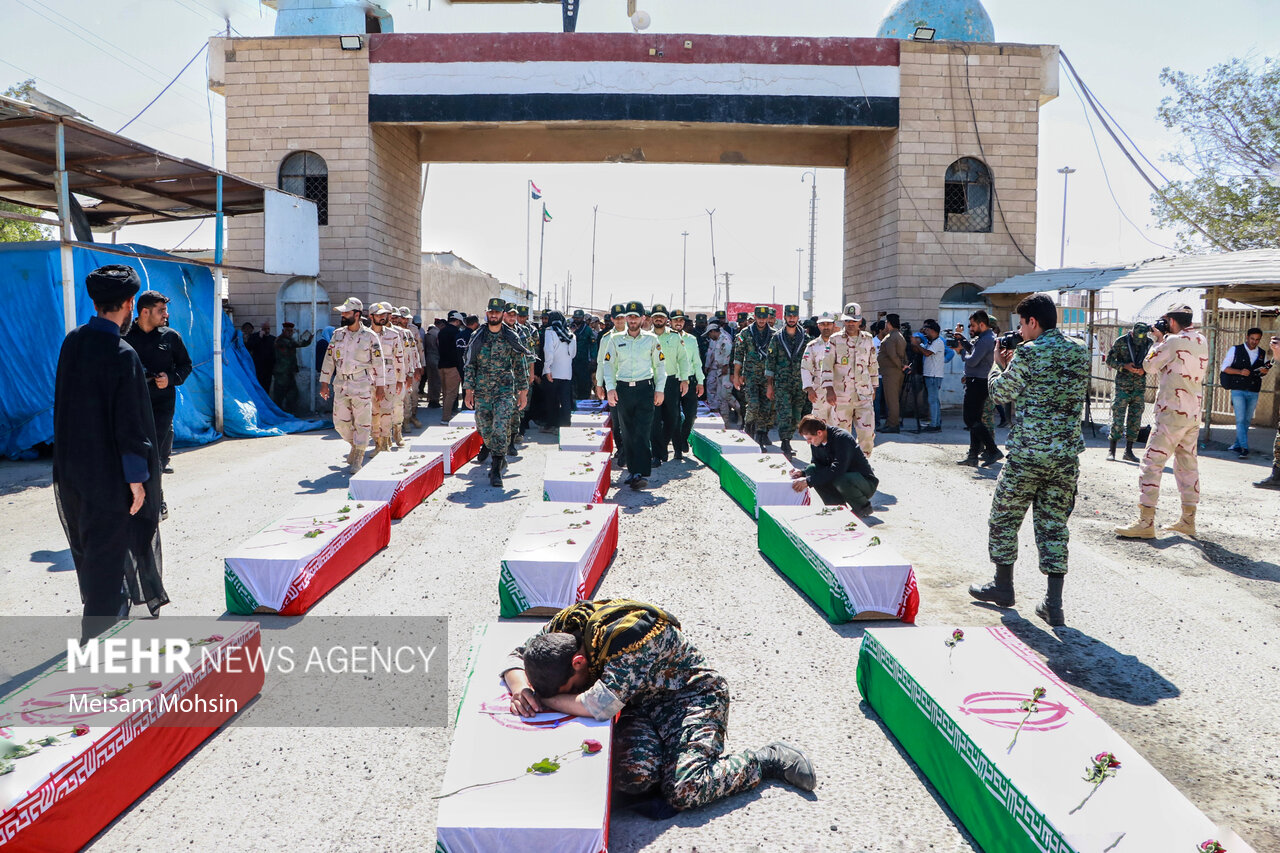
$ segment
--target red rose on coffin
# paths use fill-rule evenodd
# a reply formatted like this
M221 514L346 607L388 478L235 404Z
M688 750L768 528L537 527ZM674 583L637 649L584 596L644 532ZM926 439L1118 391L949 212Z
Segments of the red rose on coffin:
M1199 845L1196 849L1202 853L1226 853L1226 848L1222 846L1217 840L1206 840Z
M73 729L74 736L80 736L87 735L91 728L85 724L76 724Z
M1113 754L1105 752L1099 754L1094 757L1094 762L1101 764L1105 762L1107 768L1117 768L1121 766L1121 764Z
M153 680L148 682L148 687L153 690L158 689L162 687L162 682L158 680Z
M590 739L582 741L582 750L583 754L594 754L600 752L602 749L602 744L598 741Z

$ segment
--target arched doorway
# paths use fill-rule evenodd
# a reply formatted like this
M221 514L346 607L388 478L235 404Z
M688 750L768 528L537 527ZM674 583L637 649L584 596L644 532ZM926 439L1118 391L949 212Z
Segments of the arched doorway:
M325 288L314 278L299 276L288 279L278 290L276 300L276 315L280 323L291 322L295 327L295 336L300 337L309 332L313 338L311 345L298 350L299 371L296 377L300 399L308 411L321 411L327 408L318 395L318 387L314 380L318 374L317 355L318 351L314 339L319 331L332 324L333 314L329 296Z

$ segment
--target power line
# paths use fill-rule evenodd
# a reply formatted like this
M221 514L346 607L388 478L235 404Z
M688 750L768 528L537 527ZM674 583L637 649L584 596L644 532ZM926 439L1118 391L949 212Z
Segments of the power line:
M120 133L144 113L164 95L177 81L181 76L201 54L207 50L208 44L206 41L196 53L187 62L183 67L161 90L153 99L149 102L134 116L120 128L115 132Z

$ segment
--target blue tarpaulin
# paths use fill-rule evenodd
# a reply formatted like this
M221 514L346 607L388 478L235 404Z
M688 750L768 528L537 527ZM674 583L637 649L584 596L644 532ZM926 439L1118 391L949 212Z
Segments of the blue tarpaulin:
M0 290L9 320L9 331L0 341L0 454L13 458L42 442L52 442L54 384L58 355L64 335L59 245L55 242L0 243ZM210 269L174 258L168 262L109 254L78 247L73 249L77 324L84 324L95 312L82 283L89 272L106 264L126 264L137 269L144 289L153 289L169 297L170 327L181 333L194 365L187 382L177 388L177 404L173 424L175 445L205 445L221 436L214 430L212 318L214 283ZM279 435L326 427L329 421L296 419L275 406L257 382L252 361L234 327L223 319L223 378L224 426L227 437L249 437ZM142 245L119 245L111 248L158 256L165 253Z

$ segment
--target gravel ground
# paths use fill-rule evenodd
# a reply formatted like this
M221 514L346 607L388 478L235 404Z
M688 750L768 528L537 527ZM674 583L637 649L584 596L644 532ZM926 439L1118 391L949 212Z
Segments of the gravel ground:
M957 467L968 436L951 428L928 438L902 434L880 440L872 460L884 488L870 523L915 564L921 593L920 625L1008 626L1212 819L1235 829L1260 851L1280 849L1280 706L1275 687L1280 659L1280 573L1275 494L1248 488L1267 468L1214 453L1202 458L1201 542L1168 536L1152 543L1117 541L1110 529L1135 513L1137 466L1107 460L1097 440L1084 454L1066 595L1068 628L1051 631L1031 613L1042 591L1028 521L1016 576L1021 598L1014 612L971 603L965 586L989 575L985 523L996 471ZM812 795L773 782L736 798L657 823L622 810L613 814L610 851L968 851L976 847L859 696L853 678L864 624L830 625L755 549L755 524L692 459L656 468L648 493L611 492L622 508L619 551L597 594L653 600L674 612L735 692L728 749L741 749L783 737L808 749L821 779ZM430 849L434 844L434 803L452 738L450 729L261 728L233 725L215 735L94 840L93 850ZM530 501L539 500L544 454L556 449L551 436L541 434L511 466L505 494L497 500L481 467L470 464L392 530L392 544L317 604L312 614L448 615L450 704L457 703L472 626L497 618L497 565L508 534ZM172 516L164 525L166 576L173 614L224 616L221 555L256 531L297 495L346 486L339 464L344 447L332 433L227 442L178 454L165 485ZM45 462L0 464L2 614L79 614L76 584L52 499L49 464ZM1173 521L1172 476L1157 521Z

